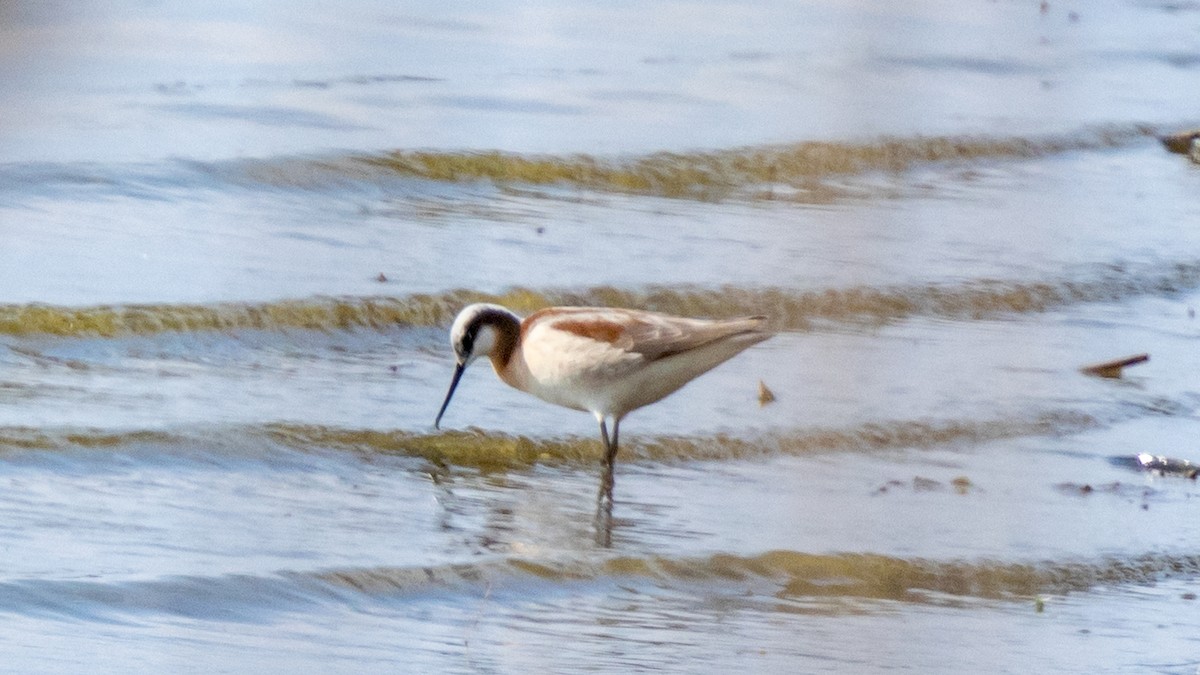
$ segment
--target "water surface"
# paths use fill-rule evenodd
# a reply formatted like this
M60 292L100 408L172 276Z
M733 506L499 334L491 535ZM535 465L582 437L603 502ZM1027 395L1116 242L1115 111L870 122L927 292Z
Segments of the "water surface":
M1200 663L1194 478L1136 470L1139 452L1197 461L1200 271L1198 171L1154 136L1195 124L1196 8L1184 3L924 2L867 8L839 3L502 3L468 9L362 0L332 8L288 3L5 5L0 34L0 383L0 609L9 636L0 652L20 672L261 672L685 671L1194 672ZM592 518L602 453L591 418L511 391L482 366L468 372L440 432L431 423L453 367L445 329L465 303L499 301L522 313L557 304L629 306L696 316L769 315L778 335L623 423L611 548L599 546ZM1082 375L1080 366L1144 351L1151 359L1114 381ZM778 400L758 405L760 379Z

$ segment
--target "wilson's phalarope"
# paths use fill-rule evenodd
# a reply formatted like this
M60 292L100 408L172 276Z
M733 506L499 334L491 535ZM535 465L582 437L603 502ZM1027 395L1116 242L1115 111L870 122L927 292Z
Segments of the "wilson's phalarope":
M605 475L600 494L611 499L613 465L617 451L620 420L630 411L661 400L695 378L773 334L765 329L766 318L758 316L731 320L705 320L676 317L652 312L612 308L556 307L538 311L523 320L500 305L481 303L464 307L451 326L450 339L457 361L450 387L435 421L436 429L467 366L478 357L488 355L497 374L506 384L552 403L592 413L598 421L605 450ZM612 419L611 437L605 421Z

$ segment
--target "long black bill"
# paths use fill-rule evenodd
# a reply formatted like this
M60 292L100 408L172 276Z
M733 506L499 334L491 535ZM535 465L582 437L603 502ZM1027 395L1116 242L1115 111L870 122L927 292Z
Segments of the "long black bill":
M449 404L455 390L465 370L466 364L459 361L456 366L448 392L439 412L435 420L435 429L439 429L440 421Z

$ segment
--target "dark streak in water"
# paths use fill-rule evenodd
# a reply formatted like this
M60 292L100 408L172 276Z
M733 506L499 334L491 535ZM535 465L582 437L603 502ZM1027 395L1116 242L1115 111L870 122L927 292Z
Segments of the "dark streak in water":
M428 100L436 105L458 109L504 113L524 113L566 115L582 115L586 110L582 107L535 99L493 96L445 96L432 97Z
M227 81L194 81L180 80L159 82L152 86L156 93L171 96L191 95L206 91L228 89L234 87L245 89L279 88L328 89L344 85L362 86L411 83L433 83L445 81L441 78L414 75L392 74L375 74L316 79L273 80L257 78L244 80L235 85Z
M1034 75L1045 72L1045 68L1012 60L957 56L940 55L919 57L905 56L882 57L878 59L885 64L938 71L947 70L958 70L987 75L1006 76Z
M159 104L154 107L164 111L197 118L220 118L237 120L264 126L277 127L301 127L332 130L356 130L365 128L360 125L351 123L330 115L297 108L274 106L246 106L196 103L179 103L175 104Z

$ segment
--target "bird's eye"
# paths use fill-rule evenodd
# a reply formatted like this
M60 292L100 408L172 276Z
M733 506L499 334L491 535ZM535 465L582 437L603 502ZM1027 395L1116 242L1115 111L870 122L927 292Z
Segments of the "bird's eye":
M459 356L464 357L470 355L473 350L473 346L476 335L474 329L465 333L459 343Z

